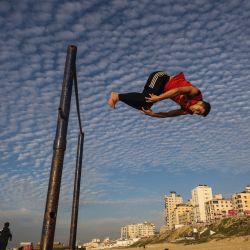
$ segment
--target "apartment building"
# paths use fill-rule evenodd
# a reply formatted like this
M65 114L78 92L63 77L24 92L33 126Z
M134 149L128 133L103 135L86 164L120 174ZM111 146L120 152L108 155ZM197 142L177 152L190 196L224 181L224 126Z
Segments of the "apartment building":
M199 223L203 223L207 221L206 211L205 204L207 201L212 200L213 196L212 195L212 188L207 185L201 184L196 187L197 188L192 189L191 195L192 194L191 202L193 206L193 208L194 222Z
M140 237L147 237L155 235L155 225L153 223L146 222L138 224L139 236Z
M137 234L137 228L136 224L129 224L131 225L127 225L121 228L121 239L127 239L136 238Z
M189 203L179 203L174 210L173 215L173 221L174 227L178 227L180 225L188 225L192 224L193 218L193 206Z
M183 198L179 195L175 194L177 193L173 191L171 191L169 196L165 196L164 198L165 204L165 214L166 226L168 230L171 230L174 226L174 222L175 218L174 215L174 211L178 204L184 203L183 202Z
M213 221L222 219L228 216L229 216L230 211L234 210L233 209L232 199L227 199L223 198L221 194L217 194L219 195L215 195L212 200L208 201L205 203L206 217L207 222L213 222Z
M235 192L232 196L232 204L234 208L237 212L239 214L249 214L250 216L250 186L246 186L244 191L236 193Z
M131 239L138 238L147 237L155 235L155 226L153 223L147 222L143 222L145 223L133 224L127 225L121 228L121 238L124 239Z

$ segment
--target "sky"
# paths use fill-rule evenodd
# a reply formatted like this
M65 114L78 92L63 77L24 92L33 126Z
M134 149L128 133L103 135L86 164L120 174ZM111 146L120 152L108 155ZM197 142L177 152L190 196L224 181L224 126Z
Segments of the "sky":
M15 246L21 241L40 241L57 120L57 111L59 104L67 47L72 44L78 47L76 63L81 114L85 137L83 157L77 240L85 242L93 238L120 238L120 227L128 224L149 221L156 225L157 231L164 223L164 196L175 190L186 201L191 198L191 190L200 184L212 186L213 194L221 193L226 197L243 190L250 182L250 126L250 74L250 0L209 1L203 0L102 0L64 1L0 0L0 82L1 86L0 105L0 227L8 220L14 239L8 246ZM210 114L206 118L195 115L163 119L149 117L119 102L115 111L106 106L110 91L123 92L141 92L150 72L161 70L173 75L183 71L186 78L201 90L205 100L210 102L212 107ZM72 94L70 116L56 228L55 241L68 242L71 212L78 132L78 127L75 98ZM176 109L177 105L168 99L153 106L155 112Z

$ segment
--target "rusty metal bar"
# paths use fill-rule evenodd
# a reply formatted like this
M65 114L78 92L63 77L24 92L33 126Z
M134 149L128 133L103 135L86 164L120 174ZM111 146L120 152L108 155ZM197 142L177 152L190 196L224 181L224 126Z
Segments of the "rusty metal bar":
M76 246L77 225L78 217L79 198L80 194L81 173L82 165L83 145L84 137L84 133L80 133L78 139L77 157L76 162L75 178L74 182L74 186L73 199L72 206L71 225L70 232L69 249L71 250L75 250Z
M54 235L55 231L57 214L62 172L63 167L64 155L65 150L66 150L67 132L71 98L73 81L74 76L75 66L77 47L73 45L69 45L67 50L67 54L64 71L64 77L62 85L60 104L58 111L57 126L56 134L54 142L50 176L48 188L47 198L44 216L43 226L41 239L40 246L40 250L53 250Z

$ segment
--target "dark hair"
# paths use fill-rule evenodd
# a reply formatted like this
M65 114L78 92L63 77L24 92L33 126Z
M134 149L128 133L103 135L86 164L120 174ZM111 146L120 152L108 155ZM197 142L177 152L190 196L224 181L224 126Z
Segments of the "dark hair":
M204 109L205 107L205 113L204 111L203 115L205 118L209 113L211 109L211 107L210 103L203 101Z
M5 222L4 225L5 227L9 227L9 222Z

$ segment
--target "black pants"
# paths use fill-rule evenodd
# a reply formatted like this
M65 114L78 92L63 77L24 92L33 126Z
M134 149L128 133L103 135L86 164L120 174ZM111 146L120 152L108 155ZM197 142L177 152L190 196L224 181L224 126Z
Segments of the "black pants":
M6 241L2 239L0 239L0 250L6 250L8 242L9 241Z
M141 110L143 106L144 109L149 109L152 107L153 103L148 103L145 98L150 96L148 95L151 94L159 95L163 93L164 88L170 77L165 73L161 71L158 71L151 73L144 87L144 89L142 93L133 92L129 93L119 94L119 100L132 107Z

